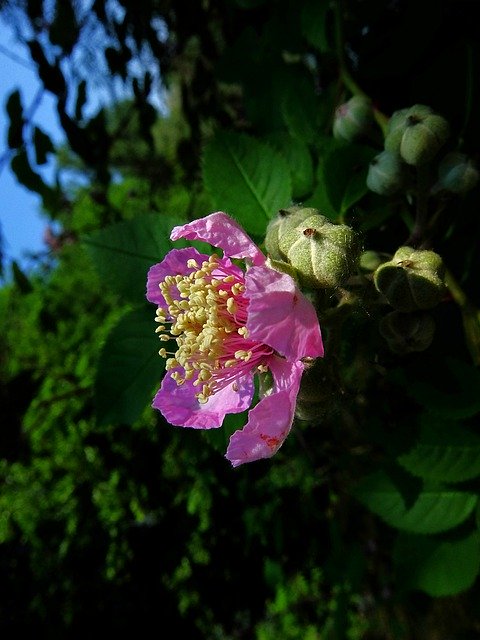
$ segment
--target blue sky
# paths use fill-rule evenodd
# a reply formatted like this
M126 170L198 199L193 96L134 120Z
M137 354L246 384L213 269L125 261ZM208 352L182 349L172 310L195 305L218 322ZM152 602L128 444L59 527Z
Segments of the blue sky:
M40 197L20 185L11 171L9 161L2 161L2 157L7 149L7 136L9 120L5 108L8 97L16 88L20 91L23 108L27 111L34 101L41 84L38 80L35 66L31 63L28 49L16 42L12 31L6 23L0 19L0 195L0 229L3 242L4 266L8 266L11 260L16 260L26 269L34 264L27 255L47 250L43 242L43 234L49 222L47 217L42 214ZM89 86L87 104L85 108L86 115L93 114L101 106L130 95L132 91L117 78L112 82L110 78L103 87L99 85ZM48 92L44 92L40 103L34 114L33 122L49 135L55 144L60 144L64 139L64 134L58 122L54 98ZM150 98L153 105L161 112L166 112L164 87L158 74L158 65L152 62L151 54L144 51L135 55L130 64L131 73L143 77L144 70L149 69L154 79L154 90ZM53 176L53 166L46 165L42 167L35 167L50 183ZM166 38L167 32L163 22L157 20L152 26L157 30L159 38ZM84 0L83 11L88 12L90 1ZM98 30L97 37L104 38L102 32ZM112 10L116 8L113 2Z
M18 260L25 269L32 265L26 256L30 252L36 252L46 250L42 238L48 220L42 215L40 198L19 184L10 169L9 162L0 163L0 222L3 241L3 249L6 260L4 264L8 265L12 259ZM37 79L35 70L29 61L29 56L22 46L16 44L8 27L0 21L0 158L7 148L6 141L8 126L8 117L5 110L6 101L11 92L16 88L20 89L23 106L27 108L33 101L40 84ZM57 122L54 101L50 95L45 93L34 117L35 122L57 142L62 140L61 131Z

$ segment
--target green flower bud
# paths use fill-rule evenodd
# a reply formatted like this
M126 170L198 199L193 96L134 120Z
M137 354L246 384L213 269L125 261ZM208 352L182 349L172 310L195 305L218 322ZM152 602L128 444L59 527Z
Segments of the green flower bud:
M312 215L281 235L279 239L280 252L284 254L289 262L296 270L301 281L305 286L313 288L333 288L339 286L350 276L357 266L360 249L360 243L357 235L350 227L331 223L328 219L318 214Z
M431 315L425 312L407 313L403 313L396 311L389 313L379 321L379 331L388 343L389 347L393 352L401 355L413 352L423 351L429 347L433 339L435 331L435 322Z
M368 250L363 252L360 256L359 261L359 265L360 269L364 272L374 272L385 260L382 255L375 251L371 250Z
M457 152L451 152L444 157L440 163L438 170L439 179L433 189L434 193L443 190L458 194L465 193L475 187L479 178L479 173L478 169L470 158L465 154Z
M279 210L277 214L269 223L266 230L265 245L266 251L273 260L285 260L286 256L280 251L279 244L279 236L303 221L307 218L317 213L317 209L307 208L295 205L288 208Z
M442 116L435 114L430 107L423 105L414 105L413 107L395 112L390 119L385 140L385 150L399 154L406 163L416 166L422 165L432 160L449 136L449 124Z
M443 279L444 275L444 267L441 257L433 251L425 250L417 250L406 246L398 249L392 260L386 262L379 266L374 275L374 283L377 290L384 295L390 305L399 311L409 312L421 309L428 309L437 305L443 297L445 287Z
M406 181L406 175L405 166L398 156L388 151L384 151L374 157L370 163L367 176L366 183L370 190L380 195L390 195L399 191L404 185Z
M333 135L335 139L351 142L357 140L368 133L374 123L374 114L371 102L367 97L359 96L354 96L349 100L338 107L335 112L333 126Z

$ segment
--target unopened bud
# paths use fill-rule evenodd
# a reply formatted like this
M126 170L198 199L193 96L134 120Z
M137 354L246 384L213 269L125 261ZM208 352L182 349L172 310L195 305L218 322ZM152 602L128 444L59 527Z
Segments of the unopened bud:
M406 312L422 309L428 309L437 305L443 297L445 291L443 262L440 256L433 251L425 250L417 250L406 246L398 249L391 261L386 262L379 266L374 275L374 284L378 291L383 294L391 306L399 311Z
M359 261L359 266L361 271L366 272L374 272L386 259L382 255L375 251L371 250L368 250L363 252L360 256Z
M357 234L348 226L331 223L328 219L318 213L304 220L294 228L282 234L279 238L279 246L280 250L295 269L301 281L305 286L313 288L333 288L339 286L350 276L357 266L360 249L360 244Z
M433 189L434 193L443 190L458 194L465 193L475 187L479 178L479 172L472 159L465 154L457 152L451 152L445 156L439 164L438 173L439 179Z
M269 223L266 230L265 243L266 251L273 260L285 260L286 256L280 251L279 244L279 236L297 225L307 218L317 213L316 209L303 207L295 205L291 207L279 210L277 214Z
M434 158L449 136L449 126L445 118L435 113L430 107L423 105L414 105L413 107L395 112L390 119L385 140L385 150L399 154L406 163L416 166L425 164Z
M397 155L388 151L384 151L374 157L370 163L367 176L366 183L369 189L377 194L386 196L391 195L399 191L404 185L406 181L406 166Z
M338 107L335 112L333 126L333 135L336 139L351 142L359 139L368 134L374 123L374 114L371 102L367 97L361 96L354 96L349 100Z
M423 351L429 347L433 339L435 331L435 322L431 315L425 312L405 313L394 311L389 313L380 320L379 327L380 332L387 342L391 351L400 355L415 352Z

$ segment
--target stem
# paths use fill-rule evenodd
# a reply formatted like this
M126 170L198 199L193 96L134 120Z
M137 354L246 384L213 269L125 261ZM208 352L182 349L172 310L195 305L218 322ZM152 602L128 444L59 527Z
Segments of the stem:
M480 310L475 307L469 300L467 296L451 272L447 269L445 275L445 283L453 298L459 307L462 314L463 324L467 346L469 350L473 361L477 367L480 363Z
M407 245L418 246L424 238L428 221L428 201L430 182L430 174L428 166L419 166L417 170L416 211L416 215L413 229L406 243Z

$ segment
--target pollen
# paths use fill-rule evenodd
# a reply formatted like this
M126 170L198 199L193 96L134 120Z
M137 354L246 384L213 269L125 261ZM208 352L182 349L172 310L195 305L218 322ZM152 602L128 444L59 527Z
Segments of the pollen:
M162 342L174 339L178 345L173 358L163 347L158 353L166 359L166 369L177 385L189 384L198 389L194 396L200 404L205 404L215 393L231 383L235 389L239 389L238 379L247 373L255 371L257 367L264 367L265 357L272 353L272 349L252 340L245 326L248 314L248 301L246 297L243 273L236 267L214 254L200 264L194 257L187 260L184 274L167 275L159 285L165 304L158 307L155 320L159 323L156 332Z

